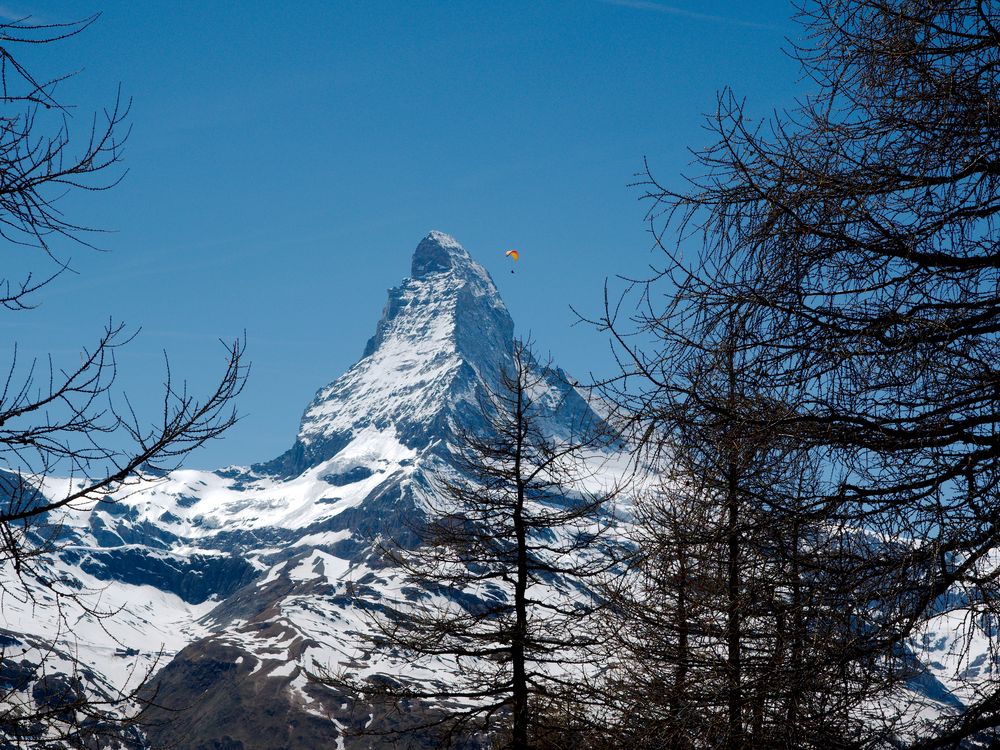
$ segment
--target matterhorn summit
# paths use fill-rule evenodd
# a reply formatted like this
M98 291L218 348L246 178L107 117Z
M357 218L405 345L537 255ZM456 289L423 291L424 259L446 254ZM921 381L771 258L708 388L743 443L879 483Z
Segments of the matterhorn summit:
M495 381L498 367L510 356L514 325L487 271L452 237L434 230L418 244L411 263L411 276L390 291L383 315L359 362L346 373L320 390L305 412L296 442L284 469L296 472L336 454L358 431L370 427L383 431L392 426L404 444L421 448L433 435L440 435L453 411L474 404L477 383Z
M478 391L496 387L501 369L509 365L512 351L514 324L488 272L454 238L440 231L432 231L418 244L412 258L410 276L389 291L387 304L361 359L344 374L320 390L305 411L295 445L277 461L264 465L265 469L293 476L338 454L362 431L391 431L402 444L417 451L436 441L446 441L456 422L469 428L479 417ZM568 419L578 419L586 406L558 369L546 373L552 403Z

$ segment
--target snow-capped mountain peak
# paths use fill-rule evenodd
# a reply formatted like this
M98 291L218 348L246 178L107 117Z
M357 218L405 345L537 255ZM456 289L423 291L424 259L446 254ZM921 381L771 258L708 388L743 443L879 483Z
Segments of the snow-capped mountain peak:
M498 381L498 371L509 360L513 339L513 323L490 275L453 236L434 230L418 243L411 262L411 276L389 291L383 314L359 361L343 375L321 389L305 411L295 445L289 452L266 468L292 475L329 458L346 446L361 429L394 430L403 443L419 449L448 430L448 420L470 415L475 409L477 389Z

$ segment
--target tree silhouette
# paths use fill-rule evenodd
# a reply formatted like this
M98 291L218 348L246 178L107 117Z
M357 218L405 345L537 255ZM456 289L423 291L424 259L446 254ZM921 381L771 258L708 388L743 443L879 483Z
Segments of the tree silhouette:
M686 386L676 364L679 353L696 351L739 310L748 322L737 344L757 362L753 386L762 397L729 401L695 383L688 393L723 422L791 446L814 471L805 499L838 535L828 557L810 563L842 580L835 592L853 592L843 605L864 621L847 649L832 653L851 671L866 670L867 703L855 708L869 738L942 748L993 732L1000 721L1000 693L988 673L996 666L998 508L1000 383L1000 284L997 246L1000 36L996 9L981 1L913 2L906 0L809 0L799 8L807 39L795 51L816 91L793 110L763 121L750 117L742 100L725 91L709 124L717 142L697 154L698 174L680 190L645 175L652 227L666 261L657 276L640 285L641 303L630 322L625 307L608 304L603 324L614 336L630 387L616 389L640 422L668 412ZM949 683L962 697L966 708L921 726L910 703L925 700L911 688L924 671L918 660L923 637L945 629L953 638L955 653L932 656L950 664ZM969 667L968 645L984 644L985 674ZM630 334L638 330L660 343L642 348ZM657 310L658 289L667 291L667 305ZM699 238L702 250L692 253L690 241ZM664 241L669 230L679 243Z
M243 341L225 344L226 364L216 387L198 398L167 369L158 412L153 419L145 418L115 386L117 351L134 337L123 323L111 322L69 367L54 360L25 362L16 348L0 380L0 605L16 600L36 606L39 617L52 618L58 635L51 643L33 639L16 649L5 636L0 643L0 737L5 747L84 746L125 737L137 718L134 700L146 675L136 674L134 686L97 686L88 670L78 668L71 647L56 642L73 638L73 621L82 611L100 620L116 613L97 604L99 597L52 572L51 555L58 548L62 523L67 514L89 509L134 484L174 468L186 454L226 431L237 419L232 405L247 378ZM26 254L29 269L22 277L0 280L0 305L14 315L30 314L45 286L69 268L62 249L67 242L88 245L93 228L69 219L60 203L71 194L109 189L121 181L120 159L127 134L128 103L120 97L77 131L71 107L58 97L58 86L66 77L39 80L17 57L23 47L53 45L88 29L97 16L69 24L39 24L24 20L0 25L0 235L8 244L8 252Z
M552 435L545 428L546 407L538 397L551 370L538 363L526 344L516 341L510 366L503 371L499 387L480 398L484 428L456 430L452 448L456 473L442 485L426 509L427 521L415 527L420 544L410 549L387 545L383 551L403 570L412 589L410 595L380 606L384 611L374 618L376 652L406 659L410 668L441 672L437 680L349 681L352 690L372 699L397 705L418 700L430 707L423 719L404 721L393 734L436 729L439 742L461 742L472 736L488 737L496 748L557 747L558 736L574 731L571 724L597 703L585 686L602 635L592 627L594 613L603 605L596 593L596 580L621 558L616 544L607 533L611 523L605 511L618 491L595 476L594 456L608 439L600 424L581 423L577 435Z

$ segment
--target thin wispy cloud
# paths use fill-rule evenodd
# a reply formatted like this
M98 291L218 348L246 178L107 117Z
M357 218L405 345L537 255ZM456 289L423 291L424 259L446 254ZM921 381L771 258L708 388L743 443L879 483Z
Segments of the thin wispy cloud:
M31 16L31 14L14 10L7 6L0 5L0 21L18 21Z
M721 23L755 29L781 31L780 27L773 24L756 22L730 17L703 13L648 0L598 0L605 4L645 11L648 11L712 23Z
M0 5L0 22L13 23L22 22L38 24L50 23L50 21L29 10L21 8L13 8L7 5Z

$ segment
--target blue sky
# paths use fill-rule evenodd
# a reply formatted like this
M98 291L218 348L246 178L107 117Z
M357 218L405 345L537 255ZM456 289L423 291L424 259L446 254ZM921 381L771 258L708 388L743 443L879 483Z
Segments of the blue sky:
M206 468L268 459L291 446L302 410L315 392L357 360L381 313L386 291L407 274L414 245L432 228L453 234L492 272L518 326L577 378L611 371L607 341L575 321L569 307L598 311L605 277L639 273L652 260L639 189L628 187L646 157L661 180L676 184L691 160L686 148L708 143L702 114L713 109L717 90L729 84L763 117L805 92L796 64L781 51L799 34L789 2L590 0L558 2L105 2L10 2L0 12L56 22L100 11L101 19L83 34L60 44L31 50L24 59L42 75L81 71L63 87L62 98L77 105L71 125L85 131L90 111L112 102L118 83L133 100L130 138L123 160L128 173L119 188L66 201L69 219L115 231L96 239L106 253L66 247L76 272L49 285L37 310L0 320L0 343L71 362L111 316L143 330L119 358L122 386L138 404L154 410L165 348L175 372L204 388L222 371L223 353L217 339L246 333L254 372L239 406L245 418L227 438L193 455L188 464ZM517 275L506 273L503 251L513 246L522 253Z

